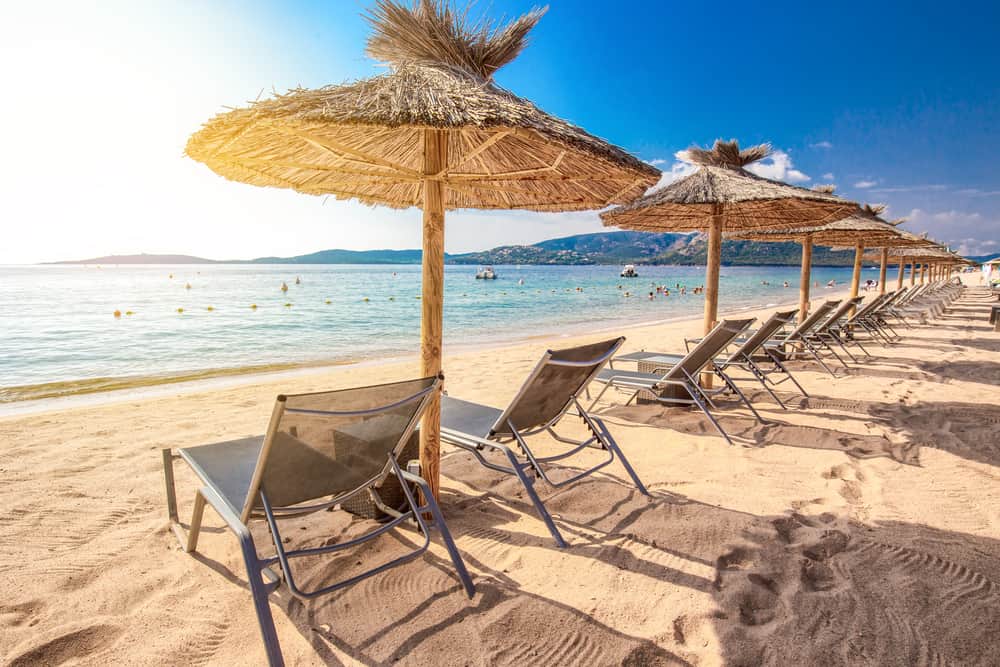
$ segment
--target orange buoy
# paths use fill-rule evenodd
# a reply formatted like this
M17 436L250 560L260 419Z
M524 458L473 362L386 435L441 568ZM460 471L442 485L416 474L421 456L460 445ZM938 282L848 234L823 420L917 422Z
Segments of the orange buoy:
M253 310L256 310L258 306L256 305L258 304L251 304L250 308Z
M115 318L120 318L122 313L121 312L120 310L115 310L113 314Z
M207 311L211 312L214 311L214 307L212 306L208 306L207 309Z
M183 313L184 311L185 310L181 307L182 308L177 308L177 313Z

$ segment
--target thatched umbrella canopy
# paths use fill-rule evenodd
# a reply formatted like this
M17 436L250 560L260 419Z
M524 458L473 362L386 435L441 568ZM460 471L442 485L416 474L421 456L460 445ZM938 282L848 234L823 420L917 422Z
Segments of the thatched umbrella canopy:
M941 264L948 265L961 262L962 258L956 255L940 245L921 236L909 234L907 235L922 242L903 247L896 247L885 252L890 261L895 260L899 262L899 272L898 287L902 287L904 270L907 263L911 264L910 277L910 285L916 284L917 267L920 267L922 283L926 276L926 268L928 264Z
M802 246L799 321L803 321L807 315L809 305L812 249L814 245L834 246L848 244L855 247L855 260L852 281L852 297L857 295L860 283L861 259L864 247L890 242L900 236L894 225L886 222L879 217L885 206L866 204L857 208L847 217L824 225L792 229L764 230L731 234L731 238L770 242L798 241ZM833 194L833 186L818 186L814 191Z
M492 81L495 72L522 52L529 33L546 10L535 10L503 26L485 20L469 24L465 12L453 10L446 2L420 0L411 5L395 0L377 0L366 18L373 29L366 50L372 58L389 64L389 72L370 79L312 90L298 89L216 116L190 138L185 152L226 178L255 185L287 188L312 195L326 195L396 208L423 208L422 374L435 375L441 371L444 230L444 211L463 208L563 211L593 209L631 200L657 181L660 172L618 148L508 92ZM439 401L433 400L426 413L420 439L423 473L437 493L439 456Z
M741 150L737 142L717 140L711 150L692 148L681 154L682 158L700 167L694 173L625 205L602 214L604 225L644 231L699 231L708 233L704 328L706 332L713 327L717 318L719 269L721 262L722 232L730 232L815 226L848 216L857 205L828 193L813 191L757 176L745 167L768 156L771 148L765 144Z

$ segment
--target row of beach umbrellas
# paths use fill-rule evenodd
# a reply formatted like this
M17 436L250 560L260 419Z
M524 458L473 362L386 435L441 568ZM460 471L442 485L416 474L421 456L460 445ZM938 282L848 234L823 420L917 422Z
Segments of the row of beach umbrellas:
M768 156L767 145L741 149L736 141L717 141L712 149L691 148L683 157L699 169L666 187L649 192L661 177L659 170L619 148L505 90L494 81L495 72L517 57L527 44L527 36L547 10L537 9L504 25L487 19L470 22L468 13L436 0L376 0L365 17L371 28L366 54L389 67L383 75L341 85L294 90L216 115L189 139L185 153L230 180L395 208L419 207L423 212L421 371L424 377L441 374L445 212L457 209L557 211L603 210L604 225L651 232L696 231L708 234L704 321L706 332L717 320L721 244L724 234L767 240L798 240L803 246L803 313L808 303L808 267L812 244L852 245L857 251L853 289L857 290L863 253L868 248L881 248L883 280L888 258L944 265L961 262L958 257L881 219L877 207L864 208L824 190L811 190L756 176L745 167ZM439 401L433 400L426 411L421 431L420 454L422 473L437 496L439 486Z

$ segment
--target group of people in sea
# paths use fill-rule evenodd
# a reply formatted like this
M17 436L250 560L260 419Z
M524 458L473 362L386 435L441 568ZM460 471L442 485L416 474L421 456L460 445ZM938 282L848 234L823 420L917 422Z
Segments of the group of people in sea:
M654 300L657 295L667 297L671 296L671 288L667 285L658 285L652 282L650 286L654 287L654 291L649 291L648 296L649 300ZM682 295L688 294L689 290L687 286L677 282L673 290ZM690 294L701 294L704 290L704 285L690 288ZM631 296L628 292L624 296Z

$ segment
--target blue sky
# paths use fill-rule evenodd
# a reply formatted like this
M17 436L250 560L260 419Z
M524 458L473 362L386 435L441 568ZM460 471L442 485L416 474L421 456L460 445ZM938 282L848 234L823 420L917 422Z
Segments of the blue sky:
M1000 56L995 33L1000 24L999 3L865 2L816 6L810 3L593 2L554 0L523 55L496 75L500 85L676 174L676 152L694 143L708 146L715 138L736 138L746 144L769 140L778 152L764 173L801 184L836 183L840 194L861 201L888 203L891 217L910 217L909 230L925 231L967 253L1000 252L1000 74ZM117 252L182 252L219 258L302 253L325 248L418 247L419 212L386 210L229 183L180 154L188 135L222 107L297 85L316 86L373 75L380 67L362 54L367 28L359 15L367 2L130 2L111 0L91 8L72 2L0 8L0 73L9 94L0 112L8 143L0 173L0 217L13 242L0 245L0 263L40 261ZM457 252L601 229L595 213L552 214L457 212L448 217L447 250ZM531 1L479 1L473 11L511 16L532 8Z

